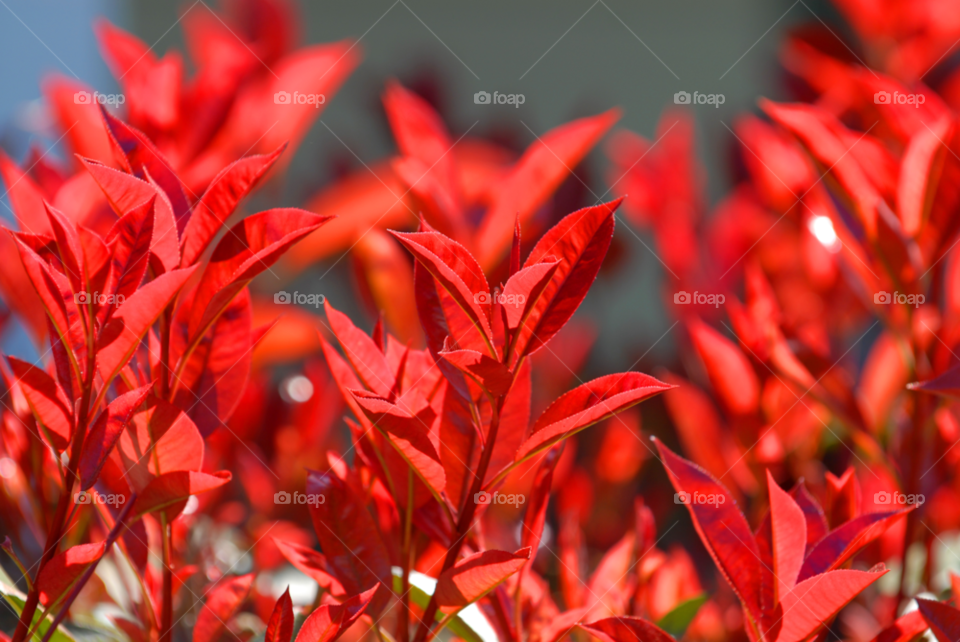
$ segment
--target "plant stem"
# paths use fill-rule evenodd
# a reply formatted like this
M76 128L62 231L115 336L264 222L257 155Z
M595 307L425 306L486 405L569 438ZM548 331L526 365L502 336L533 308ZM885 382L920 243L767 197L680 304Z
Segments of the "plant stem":
M472 525L477 505L474 496L483 489L483 482L492 457L499 427L500 414L505 396L501 396L492 404L493 410L485 447L476 471L471 490L465 498L456 527L455 538L450 547L445 558L441 573L453 567L458 557L464 541ZM437 608L435 592L431 597L418 627L414 642L425 642L428 638L428 632L434 621Z
M73 590L62 605L56 617L41 642L48 642L62 620L66 617L72 604L94 572L99 561L98 560L88 566L88 567L76 583ZM108 552L124 529L124 522L138 496L134 493L120 514L105 541L104 555Z
M161 512L161 529L163 542L162 559L163 572L162 577L162 602L161 613L160 642L170 642L172 635L172 574L170 554L171 544L171 525L167 523L166 514Z
M413 469L408 467L407 492L407 505L405 510L403 539L401 555L402 571L401 602L401 609L398 620L398 634L397 638L399 642L407 642L409 638L410 608L409 589L409 577L411 562L412 548L411 544L414 495L413 491L414 483L414 476Z

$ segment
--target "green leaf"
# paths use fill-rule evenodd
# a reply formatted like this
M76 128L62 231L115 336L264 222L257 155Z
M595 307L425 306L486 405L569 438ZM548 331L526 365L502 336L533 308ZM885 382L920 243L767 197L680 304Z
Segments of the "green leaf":
M708 598L707 594L700 594L679 604L661 618L656 624L657 626L671 634L675 638L680 639L698 612L701 606L706 602Z
M25 602L22 598L11 594L3 594L3 598L11 605L18 615L22 612ZM75 638L66 632L62 627L58 627L49 640L52 642L76 642ZM53 621L49 619L45 619L37 628L33 638L37 642L41 642ZM38 608L34 615L32 626L36 627L39 620L42 614L41 609Z
M476 618L483 618L483 623L487 623L485 617L476 605L472 604L464 609L449 621L447 626L453 634L466 642L490 642L490 637L479 634L467 621L471 622L475 627L480 621ZM426 608L429 602L436 584L436 579L415 571L410 571L410 596L413 602L422 609ZM398 567L392 567L394 592L398 595L402 594L402 569ZM435 620L439 622L446 616L443 612L437 610ZM493 642L497 640L494 633Z

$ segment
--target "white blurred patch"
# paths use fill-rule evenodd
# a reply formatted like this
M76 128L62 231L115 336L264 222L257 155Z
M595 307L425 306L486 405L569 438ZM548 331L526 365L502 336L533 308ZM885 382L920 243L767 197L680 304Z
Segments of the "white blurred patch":
M281 396L285 401L299 403L303 403L309 400L314 394L314 387L311 381L306 377L302 375L296 375L283 381L280 387L280 392Z
M15 476L17 469L17 465L15 461L8 457L2 457L0 460L0 477L6 479L10 479Z
M836 252L840 250L841 244L832 222L828 216L818 215L811 218L808 223L808 229L821 244L831 252Z

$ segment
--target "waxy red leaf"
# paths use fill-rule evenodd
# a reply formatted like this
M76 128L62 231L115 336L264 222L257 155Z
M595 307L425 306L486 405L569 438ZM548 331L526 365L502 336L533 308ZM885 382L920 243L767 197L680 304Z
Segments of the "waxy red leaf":
M535 307L543 291L550 282L560 262L545 260L545 261L519 269L509 278L500 296L508 327L511 331L517 329Z
M185 269L168 272L158 277L135 292L115 312L111 320L104 326L99 335L97 346L98 366L104 385L108 385L127 362L149 328L178 293L180 289L195 270L194 266Z
M462 372L491 394L495 396L503 395L509 390L513 380L513 376L506 366L485 354L472 350L453 350L440 352L439 356Z
M192 637L193 642L217 642L226 628L229 621L237 611L249 594L253 583L254 573L227 579L208 592L209 596L198 614Z
M954 642L960 638L960 610L943 603L921 598L917 598L918 609L934 634L939 642Z
M154 478L138 496L131 513L130 521L134 521L146 513L163 512L169 521L177 517L184 508L189 497L213 490L222 486L230 481L233 475L228 471L219 471L213 474L182 470L163 474Z
M868 586L887 572L886 570L864 572L852 570L838 570L807 579L798 583L794 589L780 598L780 604L782 617L773 630L779 629L775 642L802 642L823 626L845 605Z
M360 593L379 583L392 584L390 557L377 525L367 508L367 502L357 495L350 485L333 474L309 471L305 490L309 494L323 495L324 501L318 504L311 504L309 508L315 531L330 570L349 594ZM387 601L387 595L380 593L370 607L374 616L379 615Z
M760 575L759 551L748 523L737 507L733 497L727 489L701 468L676 455L658 440L655 440L663 464L677 493L677 497L685 503L700 537L721 573L731 586L755 622L761 622ZM713 503L695 500L695 495L711 498Z
M338 580L328 573L326 560L322 554L302 545L274 538L275 543L283 556L296 568L315 581L321 587L328 590L333 596L341 596L345 594L345 590Z
M79 465L81 481L81 490L87 490L95 483L106 460L113 449L134 413L144 401L152 387L152 383L117 396L100 414L87 435Z
M268 155L256 155L240 159L227 166L215 177L194 207L190 218L184 230L181 243L182 265L187 267L198 261L205 250L236 208L240 201L254 189L265 174L269 171L286 147L285 144Z
M806 543L806 520L802 510L789 494L781 489L767 470L767 483L770 500L771 538L773 567L772 571L776 582L773 604L779 603L780 598L794 589L803 562Z
M274 609L268 621L265 633L264 642L290 642L292 637L294 624L294 618L291 600L288 587L275 604Z
M80 544L56 555L45 564L36 580L36 588L39 593L41 603L48 606L56 602L68 592L90 564L96 563L101 557L105 550L105 542Z
M897 213L904 232L908 237L916 237L925 221L939 178L939 160L946 151L945 140L949 140L950 119L946 117L921 128L912 136L903 154L897 186Z
M715 330L698 319L694 318L688 322L688 330L693 343L704 364L711 383L716 394L728 409L735 414L748 415L756 412L759 404L760 388L759 381L748 358L738 346Z
M880 537L889 528L913 509L915 505L906 509L889 512L865 513L842 524L829 533L812 548L804 560L799 576L800 581L816 576L839 567L864 547Z
M373 339L356 327L346 315L334 309L328 300L324 304L332 332L340 344L346 358L359 378L364 387L382 397L389 396L395 384L394 374L387 362L383 351L379 349Z
M533 456L560 441L612 415L673 387L643 373L629 372L600 377L567 392L551 404L535 422L526 441L521 444L515 460L520 462Z
M102 310L101 320L107 320L115 308L133 294L141 283L149 265L149 259L154 231L156 196L151 196L148 200L132 208L117 221L107 235L106 240L114 244L111 256L111 267L104 293L108 295L114 295L114 301L107 304Z
M349 628L363 613L371 603L378 592L382 595L387 594L381 590L382 585L378 584L372 588L345 601L341 604L324 604L317 608L306 620L300 629L295 642L333 642Z
M588 624L580 624L579 626L598 638L603 642L674 642L674 638L651 622L635 617L614 617L596 621Z
M568 322L583 300L597 275L612 241L615 222L614 214L623 199L581 209L568 215L543 235L527 257L524 268L559 261L550 279L529 311L525 313L525 319L512 348L512 357L514 361L541 348Z
M54 379L42 369L13 357L7 357L13 375L37 420L44 428L43 434L51 441L51 446L58 452L63 452L69 445L73 430L73 418L72 403Z
M523 548L514 553L504 551L490 550L474 554L461 560L451 568L440 574L434 594L438 606L445 612L452 612L463 608L475 602L519 570L530 559L531 548Z

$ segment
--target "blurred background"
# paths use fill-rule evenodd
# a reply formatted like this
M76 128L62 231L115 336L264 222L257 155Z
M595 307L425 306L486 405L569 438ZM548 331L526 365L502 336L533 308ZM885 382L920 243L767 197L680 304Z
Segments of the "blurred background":
M373 2L301 2L300 42L307 44L358 38L364 60L328 105L299 148L283 185L269 185L270 205L300 206L336 177L371 164L396 150L379 100L386 81L394 77L434 104L457 139L462 133L490 137L519 152L545 132L571 119L619 107L623 113L618 125L654 140L657 118L678 91L723 94L723 105L694 105L699 156L706 169L707 192L712 204L728 189L739 170L729 129L736 114L755 110L757 97L786 98L776 51L785 31L796 24L823 21L845 41L852 42L829 4L811 0L678 0L669 3L610 0L457 3L417 0L380 0ZM184 50L179 21L188 13L218 8L214 1L174 2L147 0L0 0L0 50L4 91L0 95L0 145L15 160L22 161L32 144L62 154L40 96L39 79L50 71L75 77L105 93L120 91L99 53L91 24L102 16L151 44L158 56L173 48ZM659 302L663 268L646 233L633 230L621 218L617 227L615 255L578 314L590 317L599 334L586 369L588 375L633 367L647 371L676 359L674 341ZM298 277L301 290L324 293L352 315L365 315L372 326L371 311L351 299L351 264L336 257ZM611 198L604 177L608 164L600 144L557 194L572 208ZM524 95L523 105L486 105L473 102L476 91ZM27 340L21 335L5 337L6 347L15 353ZM11 216L8 207L0 207L0 215Z

